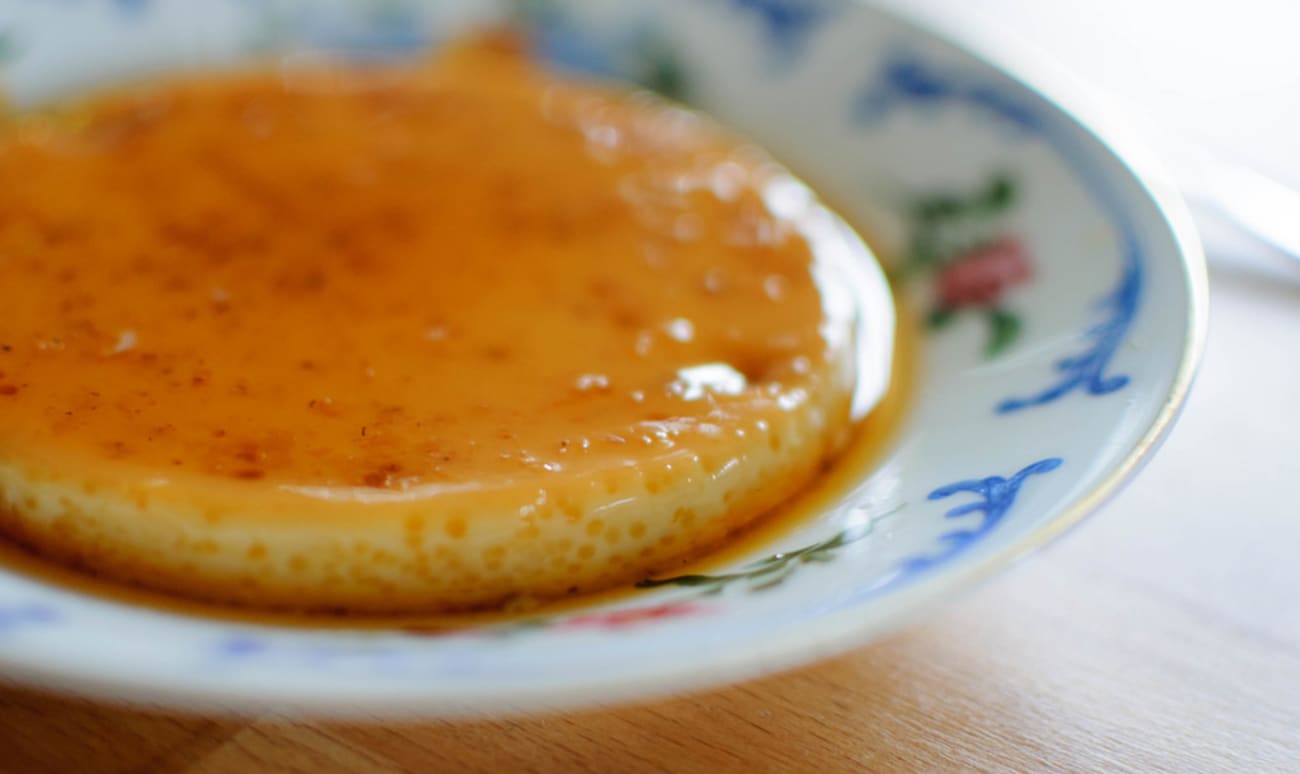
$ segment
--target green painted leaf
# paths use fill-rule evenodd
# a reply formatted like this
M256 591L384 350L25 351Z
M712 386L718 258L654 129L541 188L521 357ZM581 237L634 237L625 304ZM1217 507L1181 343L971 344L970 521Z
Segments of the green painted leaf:
M783 583L800 564L827 562L834 558L835 552L845 546L864 539L873 531L876 521L898 512L904 506L900 505L876 517L869 522L845 529L824 540L790 551L774 554L746 565L741 571L726 574L712 575L695 574L643 580L635 585L639 588L656 588L668 586L694 587L698 595L705 596L717 594L734 583L745 581L750 591L760 591Z
M517 19L528 21L539 21L554 17L559 13L553 0L509 0L508 5L510 13Z
M663 579L648 579L640 581L635 585L639 588L651 588L668 585L672 585L689 587L704 586L718 582L718 576L698 575L682 575Z
M979 198L980 208L989 213L996 213L1007 209L1014 203L1017 197L1017 183L1013 177L1003 174L993 178Z
M967 204L961 197L948 194L938 194L919 200L915 206L915 216L922 221L931 222L951 218L962 214L967 209Z
M6 61L12 57L16 50L16 46L13 36L6 32L0 32L0 62Z
M957 318L957 310L946 307L936 307L930 311L926 318L927 326L933 330L941 330L951 324Z
M1018 315L999 308L993 308L988 310L986 317L989 325L989 336L985 349L985 358L991 358L998 356L1018 338L1022 328L1022 324Z
M940 250L937 237L933 229L921 228L915 232L910 242L904 263L901 269L900 273L904 279L927 272L930 268L942 263L944 253Z
M773 588L782 584L788 576L790 572L786 572L763 582L750 586L750 591L762 591Z
M643 86L665 97L681 102L687 102L690 96L690 85L686 71L681 65L676 54L670 50L664 42L658 40L645 42L641 56L641 71L637 80Z

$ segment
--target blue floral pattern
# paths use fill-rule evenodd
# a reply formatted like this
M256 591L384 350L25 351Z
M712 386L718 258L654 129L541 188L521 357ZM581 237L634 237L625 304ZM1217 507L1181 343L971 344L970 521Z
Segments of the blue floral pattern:
M1116 288L1098 301L1097 307L1104 315L1102 320L1089 328L1085 335L1091 345L1081 353L1058 360L1054 367L1062 375L1059 381L1037 393L1026 397L1011 397L997 404L997 411L1004 414L1052 402L1077 389L1081 389L1092 395L1105 395L1121 389L1131 383L1128 374L1106 374L1111 361L1124 341L1136 317L1143 283L1143 277L1136 240L1126 234L1124 249L1126 259L1120 282Z
M775 54L787 64L792 63L792 59L802 52L807 40L817 28L828 21L833 11L832 4L829 0L726 0L734 7L757 17L761 22Z
M1025 467L1009 478L998 476L960 481L937 488L928 495L929 500L941 500L960 493L973 493L980 499L953 508L945 513L945 518L954 519L977 513L982 517L977 524L945 533L938 538L943 547L938 553L909 558L900 563L900 570L905 574L913 574L925 571L944 563L967 550L997 526L1014 504L1023 483L1030 477L1055 470L1063 464L1062 458L1053 457L1041 460Z
M43 605L25 603L11 606L0 605L0 635L7 635L29 627L49 624L55 622L58 618L53 609Z
M964 103L1027 135L1045 140L1071 168L1115 226L1119 238L1123 265L1117 286L1097 302L1104 319L1086 329L1084 336L1090 345L1082 352L1056 361L1054 368L1061 375L1055 383L1029 396L1010 397L996 404L995 411L1004 414L1050 403L1078 389L1095 396L1113 393L1129 384L1128 375L1107 373L1110 365L1132 326L1140 307L1144 278L1143 262L1139 239L1129 217L1100 174L1057 127L1048 114L1037 111L1030 102L1016 95L1023 89L1006 89L959 70L947 70L915 54L896 54L888 60L860 94L853 108L857 121L868 124L884 120L892 111L907 106L935 107L948 102Z

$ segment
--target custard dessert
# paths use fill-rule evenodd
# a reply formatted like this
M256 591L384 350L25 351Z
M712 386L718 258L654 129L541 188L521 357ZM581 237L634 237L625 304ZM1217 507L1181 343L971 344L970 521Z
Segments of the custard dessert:
M305 66L188 76L9 120L0 143L0 251L0 534L54 560L112 579L202 600L272 609L384 613L460 610L601 589L671 569L715 545L804 488L847 440L858 363L852 267L870 259L858 240L771 158L690 112L641 93L559 77L501 43L476 43L415 66Z

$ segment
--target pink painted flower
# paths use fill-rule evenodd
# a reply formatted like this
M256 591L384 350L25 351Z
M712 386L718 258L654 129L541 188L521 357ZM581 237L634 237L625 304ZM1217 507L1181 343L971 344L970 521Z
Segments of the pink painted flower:
M623 629L654 621L702 614L708 607L688 602L671 602L652 606L617 610L575 616L564 621L560 625L566 628Z
M964 307L994 307L1005 292L1011 288L1025 283L1033 276L1032 264L1021 240L1011 235L963 253L942 269L937 279L938 304L944 309L956 309Z

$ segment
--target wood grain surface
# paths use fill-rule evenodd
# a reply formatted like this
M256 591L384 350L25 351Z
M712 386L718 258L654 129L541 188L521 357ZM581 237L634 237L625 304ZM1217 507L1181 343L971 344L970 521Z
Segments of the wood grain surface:
M241 720L180 717L47 696L24 688L0 689L0 772L658 771L1225 771L1300 771L1300 467L1300 360L1300 284L1238 273L1215 276L1211 340L1200 382L1173 438L1137 482L1086 524L1058 544L901 633L828 662L726 689L654 703L555 716L468 723L295 723L273 717Z

